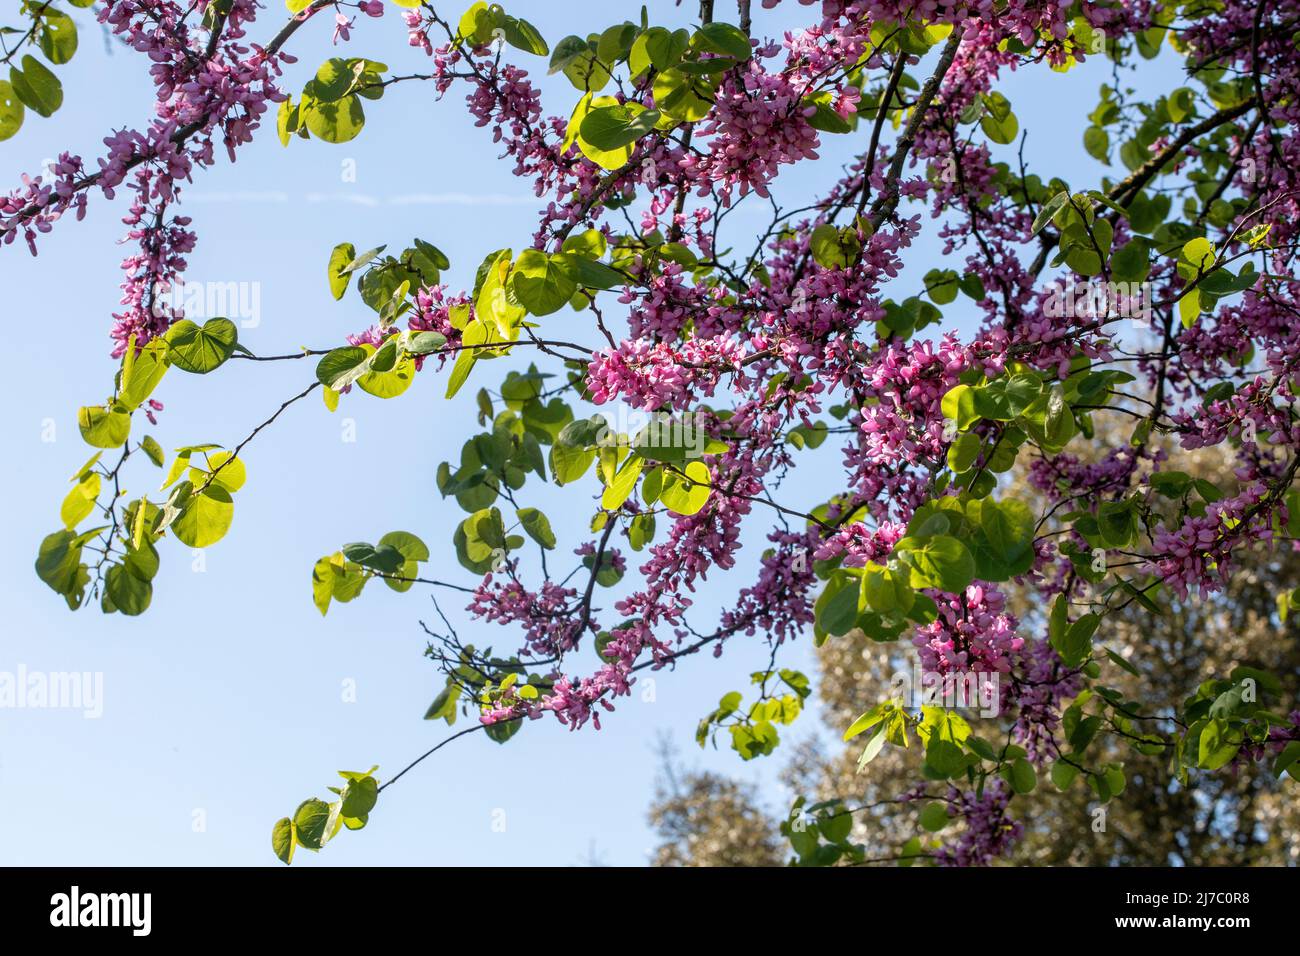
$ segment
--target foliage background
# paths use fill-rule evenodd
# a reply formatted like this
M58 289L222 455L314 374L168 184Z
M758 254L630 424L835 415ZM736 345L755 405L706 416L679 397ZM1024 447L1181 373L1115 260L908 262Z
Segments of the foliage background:
M1105 830L1094 830L1096 799L1080 780L1063 793L1044 776L1034 794L1017 796L1012 814L1025 825L1025 836L1001 864L1042 866L1294 866L1300 863L1300 810L1288 785L1248 765L1240 772L1201 777L1194 791L1179 787L1168 770L1168 755L1144 756L1118 736L1101 735L1096 761L1122 760L1128 781L1123 793L1106 804ZM1274 596L1300 573L1296 554L1256 547L1215 601L1173 602L1168 615L1157 616L1133 606L1108 618L1104 644L1134 664L1141 676L1107 666L1106 683L1142 704L1144 714L1175 711L1190 689L1246 661L1281 675L1285 699L1300 692L1300 629L1295 618L1279 626ZM856 816L851 840L867 845L866 857L885 860L918 831L917 817L925 801L901 805L894 799L915 784L914 754L887 746L862 774L856 772L861 743L843 744L835 738L862 710L862 701L887 698L895 671L910 673L910 657L889 656L911 648L888 648L861 637L828 641L817 653L817 692L828 735L809 739L780 757L787 792L808 795L808 802L841 798L854 807L883 804ZM789 841L777 831L789 808L773 792L710 770L681 771L667 752L651 814L658 838L654 862L664 866L783 866L791 857ZM1167 465L1222 484L1231 483L1231 461L1218 450L1193 456L1161 443L1172 454ZM1031 588L1009 587L1010 608L1023 620L1042 600ZM1033 502L1037 493L1019 480L1006 492ZM1117 444L1127 440L1123 432L1099 438Z

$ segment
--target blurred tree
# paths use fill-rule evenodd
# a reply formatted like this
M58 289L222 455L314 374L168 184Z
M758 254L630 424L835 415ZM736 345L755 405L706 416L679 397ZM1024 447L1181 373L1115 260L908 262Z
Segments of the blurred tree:
M649 818L660 840L651 862L658 866L774 866L783 863L784 851L777 827L758 804L754 787L723 776L709 773L679 773L670 742L662 739L660 746L662 768Z

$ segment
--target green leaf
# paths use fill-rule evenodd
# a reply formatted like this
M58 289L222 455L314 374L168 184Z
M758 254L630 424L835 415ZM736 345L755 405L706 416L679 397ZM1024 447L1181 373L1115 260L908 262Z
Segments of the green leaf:
M490 4L479 0L470 6L462 16L458 24L457 37L473 47L487 46L493 39L495 29L504 29L506 17L501 7L496 4Z
M1100 274L1102 267L1102 259L1091 246L1075 245L1067 249L1065 256L1066 265L1073 271L1083 276L1094 276Z
M1208 271L1215 265L1216 257L1214 245L1207 238L1199 237L1187 242L1182 248L1182 257L1194 270L1203 273Z
M171 526L173 533L182 543L192 548L205 548L219 540L227 533L233 518L233 501L229 492L219 484L213 483L199 493L192 496L179 516Z
M994 551L1007 565L1011 577L1025 573L1032 567L1035 530L1034 514L1028 505L1016 499L1006 499L997 503L991 499L982 501L979 512L980 529Z
M272 848L277 858L287 865L291 864L295 845L295 838L293 822L288 817L278 820L273 828L272 837Z
M489 333L485 325L480 321L475 321L463 331L461 343L463 347L459 352L448 379L447 389L444 398L451 399L464 384L477 360L477 346L487 343Z
M142 580L152 581L158 572L160 565L160 559L156 549L151 542L145 541L141 548L129 548L123 559L123 567L129 572ZM144 509L144 516L148 516L148 509Z
M805 96L803 100L805 114L809 106L813 111L811 115L805 115L809 125L818 130L835 134L849 133L855 128L853 123L842 117L834 108L834 94L830 91L825 91Z
M547 43L537 28L527 21L520 18L508 16L504 28L504 34L506 42L525 52L540 56L547 56L550 52Z
M1063 760L1059 760L1054 763L1050 772L1050 778L1059 791L1064 792L1070 787L1079 774L1079 769Z
M1190 87L1178 87L1167 97L1167 107L1172 123L1179 124L1195 111L1195 93Z
M77 50L78 44L78 37L75 23L68 15L47 5L43 11L39 39L40 48L50 62L59 65L69 62Z
M365 820L377 802L378 794L378 781L369 774L351 778L340 795L341 800L340 812L344 817Z
M628 531L629 544L635 551L639 551L652 541L655 535L655 518L653 514L648 512L635 515L629 524Z
M1035 375L1029 374L1018 374L1011 377L1007 382L1004 393L1007 402L1008 410L1012 416L1017 416L1035 402L1041 396L1043 387L1042 380Z
M568 271L575 284L584 288L603 290L608 290L620 287L626 284L627 280L625 276L614 268L576 253L562 253L557 258Z
M959 286L961 292L977 302L984 300L987 295L982 279L976 273L968 273L961 278Z
M952 593L961 593L973 580L975 572L975 561L969 549L957 538L946 535L935 535L924 539L909 537L898 542L894 549L911 568L910 583L914 589L935 588Z
M298 845L311 850L319 850L326 838L326 830L330 815L330 806L317 798L310 798L302 803L295 812L293 819L293 831Z
M390 338L389 342L373 353L371 368L375 368L359 376L356 381L359 388L369 394L382 399L391 399L404 393L413 382L415 372L414 359L404 355L388 368L380 371L377 367L386 363L379 361L384 357L379 354L387 349L392 349L386 354L396 357L396 342ZM362 347L368 349L374 347L367 345Z
M930 832L937 832L945 828L951 820L946 805L936 801L926 805L921 812L919 822L924 829Z
M774 725L769 721L764 720L748 725L735 724L729 728L732 739L732 747L745 761L773 753L779 741L778 733Z
M327 613L334 589L335 566L330 558L321 558L314 565L312 575L313 603L323 616Z
M645 54L656 70L663 72L677 65L689 48L691 36L685 29L670 31L662 27L653 27L644 34ZM634 56L641 38L633 46Z
M381 547L391 547L398 551L407 561L426 561L430 559L431 553L426 544L417 536L411 533L402 531L393 531L382 536L377 544Z
M348 241L335 246L329 257L327 273L331 294L335 300L339 300L343 297L350 281L352 271L346 268L356 256L355 246Z
M43 117L50 117L63 103L63 90L60 82L54 73L33 57L25 54L22 59L22 70L11 66L10 79L13 90L25 105Z
M846 269L856 258L858 252L856 234L850 240L843 231L828 223L822 223L813 229L810 238L810 252L814 260L825 269Z
M1018 121L1011 109L1009 102L1003 94L995 91L982 96L986 111L980 121L980 127L992 142L1004 145L1014 142L1019 132Z
M356 256L344 265L340 267L340 272L345 273L355 273L376 259L386 248L386 243L377 247L372 248Z
M926 768L942 778L949 778L961 772L965 766L965 758L962 748L952 741L943 738L938 734L932 734L926 746Z
M0 141L8 139L15 135L21 127L25 116L25 107L13 87L8 81L0 80Z
M752 54L750 39L737 27L727 23L715 21L702 26L696 35L697 40L704 49L734 58L739 61L748 60Z
M1106 653L1109 660L1133 676L1140 678L1142 676L1140 671L1129 661L1117 653L1107 648Z
M1140 237L1136 237L1111 255L1111 275L1116 282L1143 282L1150 273L1150 249L1148 243Z
M98 472L90 471L67 493L60 510L60 516L66 528L70 531L93 511L101 489L101 476Z
M1219 769L1234 759L1240 749L1243 739L1241 732L1219 717L1208 721L1202 729L1199 740L1197 765L1204 769L1213 771Z
M1286 744L1275 760L1273 766L1274 775L1279 778L1290 769L1293 778L1297 777L1295 771L1297 760L1300 760L1300 740L1292 740Z
M38 578L48 585L54 592L67 595L75 586L82 549L79 536L68 530L61 530L45 537L39 547L35 567Z
M365 116L360 97L353 93L334 101L321 101L306 95L300 108L307 127L311 133L326 142L336 144L350 141L359 134L365 123Z
M831 580L816 603L815 610L816 627L827 634L838 636L848 633L856 624L859 612L859 589L851 577L842 572Z
M1122 549L1127 547L1133 543L1139 532L1138 516L1132 500L1102 502L1098 509L1097 522L1103 543L1110 548Z
M950 270L931 269L924 277L926 292L935 304L946 305L955 300L959 290L960 279L956 271Z
M1037 785L1037 776L1033 765L1023 757L1017 757L1005 771L1008 777L1008 781L1017 794L1027 794L1033 792Z
M147 610L152 598L152 587L149 582L132 573L124 565L114 565L109 567L105 574L105 594L114 609L128 616L137 616Z
M581 57L590 53L590 49L587 41L580 37L571 35L560 40L552 51L547 75L553 75L564 70Z
M858 717L845 731L842 740L847 741L852 739L884 720L890 711L890 706L886 704L879 704Z
M621 507L630 495L645 466L645 460L634 453L628 456L602 494L601 507L608 511L614 511Z
M404 348L411 355L420 356L435 353L445 348L447 344L447 338L443 333L435 331L419 331L412 333L406 333Z
M392 545L381 545L373 546L367 543L358 542L344 545L341 550L347 559L363 567L385 574L395 574L401 569L405 561L405 556Z
M359 346L346 346L334 349L321 358L316 367L316 378L324 385L337 391L349 384L364 373L364 365L371 354Z
M1093 125L1084 129L1083 142L1086 152L1091 156L1101 162L1108 163L1110 145L1109 136L1105 129L1099 126Z
M129 437L131 420L129 415L104 406L91 406L78 409L78 426L83 439L92 447L109 449L121 447Z
M230 358L237 344L237 329L234 323L226 318L211 318L201 328L191 320L183 319L171 325L163 337L169 346L169 358L172 364L184 371L197 374L206 374L216 369Z
M584 476L598 455L595 449L588 448L556 442L552 447L549 456L552 475L558 485L571 484Z
M277 112L276 126L277 134L282 146L287 147L292 136L296 133L302 136L307 135L301 126L301 113L299 105L294 104L291 96L287 96L281 102Z
M1178 312L1181 324L1186 328L1191 328L1196 322L1202 311L1200 290L1194 287L1187 291L1178 301Z
M818 828L822 834L830 843L842 843L846 841L851 832L853 823L852 813L847 811L841 811L831 815L818 817Z
M95 453L70 477L69 481L77 482L82 480L98 462L102 457L103 452L102 450Z
M684 466L684 477L674 472L665 472L663 486L658 500L673 513L684 516L696 514L703 508L711 493L710 474L707 466L701 461L693 461Z
M121 388L116 402L123 410L134 410L150 396L167 370L169 362L169 346L164 341L156 339L147 344L136 354L128 353L129 358L124 364Z
M1067 667L1077 667L1086 660L1092 649L1092 638L1096 631L1101 619L1099 615L1092 613L1082 616L1052 638L1050 642Z
M1068 200L1070 195L1068 190L1062 190L1053 196L1041 207L1032 224L1032 234L1036 234L1042 230Z
M982 445L982 439L973 432L967 432L958 436L949 449L947 455L948 466L956 473L964 473L972 467L979 455Z
M538 509L529 507L517 510L517 517L528 535L546 550L554 549L556 545L556 539L547 516Z
M533 315L542 316L556 312L567 304L576 292L577 287L564 260L559 256L552 256L534 248L522 251L511 272L508 282L516 300Z
M883 615L896 611L906 613L910 610L915 600L915 593L909 585L906 568L898 574L891 569L874 564L867 564L861 579L859 612L868 608Z
M510 720L502 721L487 725L484 729L488 738L499 744L503 744L508 741L522 729L523 721L521 717Z
M457 701L460 695L460 689L457 685L449 683L435 698L427 710L423 718L425 720L432 720L443 719L449 726L455 723L457 713Z
M682 122L698 122L709 114L712 104L708 98L712 91L708 83L679 69L671 69L661 73L655 78L653 90L656 107L669 118Z
M975 392L970 386L963 384L958 384L948 391L944 396L941 402L941 410L945 418L956 423L957 428L964 431L981 417L976 410Z
M867 744L859 758L857 764L856 772L860 773L881 751L887 739L887 726L882 724Z
M653 131L661 115L658 110L647 110L635 104L624 103L591 109L581 121L580 130L581 139L602 151L618 150L631 144Z
M1136 170L1144 164L1150 157L1150 151L1137 139L1137 138L1127 140L1120 148L1120 157L1125 166L1131 170Z

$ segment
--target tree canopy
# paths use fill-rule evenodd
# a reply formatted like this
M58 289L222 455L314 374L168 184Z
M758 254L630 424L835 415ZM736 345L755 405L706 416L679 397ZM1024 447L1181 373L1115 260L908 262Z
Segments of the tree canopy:
M242 453L293 404L400 400L417 378L437 378L464 445L434 476L438 493L465 513L451 540L427 543L414 530L375 528L368 542L320 542L321 558L302 574L322 615L378 586L454 596L474 628L429 627L428 655L446 680L426 717L462 726L397 774L345 770L330 799L310 798L273 826L272 849L285 862L367 822L383 790L453 739L478 731L503 744L533 719L596 729L643 676L739 642L765 642L771 666L735 677L697 731L748 761L773 754L813 690L787 657L796 640L914 661L920 682L866 682L842 732L863 775L885 754L898 790L879 799L908 807L885 849L864 834L847 795L808 794L779 826L801 865L889 862L982 865L1014 855L1032 829L1019 810L1048 785L1102 808L1124 800L1134 768L1159 767L1171 788L1214 800L1227 779L1296 777L1300 742L1293 655L1279 654L1300 582L1274 574L1266 638L1210 654L1213 619L1232 607L1234 578L1261 562L1290 570L1300 528L1296 236L1300 223L1300 3L970 0L803 0L806 28L770 37L752 3L643 8L639 20L605 24L598 6L572 4L572 34L547 37L507 4L452 10L421 0L287 0L287 11L245 0L23 0L3 39L0 140L56 115L64 96L57 69L77 52L77 6L132 49L157 89L153 112L132 129L106 131L99 156L61 155L0 197L0 234L12 258L119 198L129 204L120 311L108 318L113 365L100 399L75 411L89 452L36 554L35 573L73 609L143 615L169 549L216 546L235 520L237 498L259 493ZM457 97L539 199L535 233L503 236L464 289L442 281L459 250L443 235L360 250L341 234L318 253L331 295L367 309L369 328L286 355L257 354L228 317L195 321L175 295L202 225L183 210L190 183L261 135L298 150L351 142L396 83L426 84L448 110ZM211 376L242 360L298 374L286 400L229 447L200 442L168 450L147 432L175 375ZM1007 75L1030 70L1043 85L1095 58L1111 66L1094 105L1071 106L1043 135L1080 144L1097 165L1085 182L1029 165ZM1170 653L1134 620L1186 621L1208 662L1156 687L1151 656ZM692 612L692 595L710 574L736 567L747 577L715 621ZM410 39L409 64L392 66L351 53L396 17ZM792 500L782 483L800 467L834 475L837 492L824 500ZM821 195L792 204L780 192L784 173L819 167ZM538 505L542 486L560 486L584 521L552 520ZM334 46L302 88L286 83L285 66ZM942 240L944 255L917 268L907 253L925 230ZM856 160L838 169L818 155L828 141L853 142ZM127 496L125 475L161 471L158 491ZM538 73L567 79L566 96L543 105ZM1176 60L1183 85L1165 89L1150 64ZM740 547L752 527L771 545L759 555Z

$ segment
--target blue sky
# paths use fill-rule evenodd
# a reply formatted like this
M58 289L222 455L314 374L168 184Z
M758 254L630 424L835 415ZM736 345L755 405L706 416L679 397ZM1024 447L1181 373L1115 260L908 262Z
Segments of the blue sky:
M0 807L11 824L0 847L0 864L271 864L270 825L308 796L325 796L336 770L379 766L384 780L443 736L446 727L419 719L443 681L426 659L419 621L436 617L421 588L400 596L378 586L322 619L310 601L311 563L342 544L401 528L421 535L435 552L427 570L464 581L449 544L460 511L436 493L434 471L472 432L473 391L504 376L505 363L482 366L454 403L442 402L443 382L426 373L397 401L352 394L332 416L315 396L293 407L243 452L250 479L237 496L233 528L194 571L189 551L167 540L151 609L134 620L90 608L72 615L31 571L37 543L55 529L68 478L90 453L74 427L76 407L104 400L114 371L106 335L119 293L123 204L95 195L85 222L60 222L33 260L18 244L0 250L0 269L15 346L9 365L10 465L0 471L3 607L0 670L103 672L103 717L62 710L0 709ZM361 249L423 237L450 255L449 283L465 286L486 251L529 243L539 204L465 112L460 87L439 103L425 84L400 84L367 109L368 123L359 140L339 146L295 140L284 150L268 126L233 166L223 161L187 188L185 204L200 237L189 279L260 283L261 322L240 340L259 355L333 345L372 320L355 294L334 303L323 276L330 248L345 239ZM606 863L641 865L653 840L644 820L657 769L656 735L671 734L686 763L772 784L780 757L745 765L730 751L698 751L691 738L697 720L767 660L765 645L740 639L717 661L700 657L655 678L654 701L624 700L599 731L567 732L552 721L532 723L504 748L475 735L444 750L384 793L366 831L343 834L319 856L300 851L294 865L580 863L593 849ZM0 146L0 182L12 183L64 148L94 158L109 129L144 125L153 95L141 57L106 39L83 10L81 47L61 71L67 103L51 120L30 115L21 133ZM231 447L312 378L309 364L232 362L210 377L170 372L157 395L167 405L154 434L166 449L209 440ZM1004 87L1030 137L1025 152L1032 169L1092 185L1101 172L1077 140L1110 65L1095 62L1068 74L1014 75ZM507 9L536 23L548 40L638 17L639 3L588 4L515 0ZM429 69L390 6L383 20L360 19L345 53L385 61L398 74ZM840 162L862 149L864 132L828 139L821 163L783 176L777 198L790 207L829 185ZM711 577L696 599L700 627L751 577L767 519L757 515L737 570ZM586 496L546 489L535 498L572 549L592 512ZM332 53L324 16L294 37L293 91ZM827 442L817 473L787 482L781 500L807 505L835 491L837 451ZM569 113L577 93L532 58L548 113ZM755 11L755 33L772 37L810 14L789 1L775 11ZM157 490L161 473L138 461L124 482L132 496ZM547 331L585 337L584 316L564 312L547 318ZM475 644L505 639L469 626L455 599L442 606ZM652 22L682 26L690 17L667 0L650 4ZM916 281L940 256L928 237L911 252ZM781 663L813 672L808 640L788 649ZM757 205L731 217L734 237L763 222ZM284 16L276 0L251 33L262 39ZM814 732L815 718L807 714L786 739ZM967 326L962 300L945 310L950 321ZM341 440L344 417L355 420L356 442ZM355 182L343 181L344 161L355 161Z

